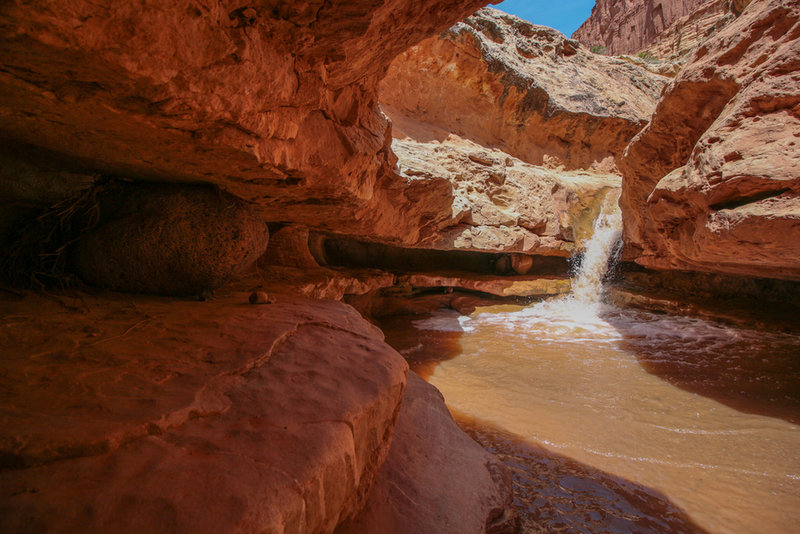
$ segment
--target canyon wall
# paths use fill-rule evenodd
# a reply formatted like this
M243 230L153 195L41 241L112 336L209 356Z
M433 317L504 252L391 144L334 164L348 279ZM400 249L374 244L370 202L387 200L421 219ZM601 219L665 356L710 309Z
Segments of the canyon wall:
M0 532L221 532L326 533L360 514L373 488L388 484L382 474L411 467L440 482L448 473L421 452L414 426L429 424L446 431L449 458L469 454L476 493L446 492L452 511L466 531L510 532L515 519L508 511L511 489L502 467L446 419L442 399L419 385L405 396L407 364L354 309L341 303L300 298L298 285L252 263L268 248L274 259L316 274L321 270L308 250L310 227L387 241L414 242L430 220L451 210L451 188L421 188L395 172L388 122L378 109L376 88L391 59L408 46L443 29L483 4L473 0L262 1L243 5L224 1L102 3L52 0L0 4L0 236L4 280L46 290L39 292L0 285L0 342L3 347L0 401ZM336 297L395 281L391 273L334 277L326 270L323 282ZM414 453L409 466L387 458L391 449ZM415 508L405 518L423 520L427 509ZM418 481L407 477L400 493L413 491ZM423 193L437 191L429 203Z
M588 233L606 192L620 185L614 162L630 139L644 126L667 79L624 60L597 55L552 29L530 23L497 10L484 8L436 37L429 38L396 57L380 85L379 97L382 108L393 122L393 150L398 158L398 172L410 181L431 186L444 180L452 189L452 202L416 246L439 249L521 253L527 255L571 257Z
M654 58L673 59L684 58L690 54L707 39L726 26L735 19L735 14L730 8L729 0L714 0L701 5L696 9L674 21L671 25L662 31L644 48L638 53L645 58Z
M800 281L800 147L800 4L791 0L754 0L737 20L703 44L678 76L667 87L648 126L632 140L620 162L623 178L622 206L628 257L647 267L733 274Z
M425 204L417 204L415 188L393 173L394 159L389 148L388 124L377 108L376 86L392 59L409 46L440 31L485 3L481 0L387 0L274 2L262 1L245 4L206 0L163 3L146 0L105 5L87 1L39 0L32 2L3 2L0 6L0 135L8 152L68 172L61 177L81 184L81 173L137 180L212 183L249 202L265 220L298 222L326 229L366 234L387 240L410 241L430 215ZM0 200L6 206L18 205L21 198L6 191ZM35 179L26 188L43 189Z
M662 41L661 46L651 49L660 53L659 57L667 57L666 53L673 55L679 55L694 46L715 28L725 14L729 12L727 0L598 0L592 10L591 16L573 33L572 38L588 46L603 46L605 53L617 55L622 54L635 54L646 49L658 41Z
M620 155L628 141L647 122L664 80L622 60L598 56L553 29L535 25L499 11L485 8L437 37L428 39L404 52L395 60L381 84L380 101L385 112L406 135L414 137L414 122L437 126L439 136L443 131L468 138L483 146L497 148L525 162L569 169L613 169L613 158ZM421 132L416 137L436 136L437 132Z

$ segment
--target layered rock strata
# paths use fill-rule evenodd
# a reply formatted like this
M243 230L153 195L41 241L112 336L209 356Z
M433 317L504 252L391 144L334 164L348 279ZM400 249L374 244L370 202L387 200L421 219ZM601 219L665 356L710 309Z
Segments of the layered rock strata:
M690 16L695 13L707 12L712 16L726 12L728 8L728 0L597 0L589 18L571 36L586 46L603 46L605 53L617 55L624 54L635 54L651 45L661 37L667 29L684 17ZM672 30L679 34L682 28L686 28L689 34L695 33L697 19L684 19L684 24L676 24Z
M0 8L0 131L5 143L36 146L37 161L44 159L40 149L48 149L76 170L138 179L213 183L254 205L264 220L298 222L340 232L361 233L389 240L412 241L430 214L425 203L415 203L415 189L394 174L387 123L377 107L376 86L391 60L403 49L443 29L483 4L481 0L433 0L258 2L245 5L201 0L161 3L144 0L106 5L87 1L39 0L32 2L4 2Z
M736 21L704 44L676 79L666 89L649 125L631 142L620 165L624 175L621 202L628 256L644 266L659 269L676 269L800 280L800 181L797 170L800 160L800 64L800 5L790 0L755 0Z

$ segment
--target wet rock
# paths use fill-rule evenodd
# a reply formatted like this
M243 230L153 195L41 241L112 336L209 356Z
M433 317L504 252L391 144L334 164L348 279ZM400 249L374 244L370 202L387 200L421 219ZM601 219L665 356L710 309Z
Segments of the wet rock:
M363 510L356 517L338 527L335 534L357 534L372 533L403 534L429 532L445 534L483 533L492 534L512 534L515 530L515 519L512 509L511 477L506 467L459 429L448 412L441 393L414 373L409 373L407 386L390 452L376 479Z
M252 264L267 249L268 227L243 201L212 187L157 184L137 184L114 189L100 195L97 200L100 213L99 223L76 242L71 252L71 265L80 277L89 284L121 291L181 296L196 295L218 288Z

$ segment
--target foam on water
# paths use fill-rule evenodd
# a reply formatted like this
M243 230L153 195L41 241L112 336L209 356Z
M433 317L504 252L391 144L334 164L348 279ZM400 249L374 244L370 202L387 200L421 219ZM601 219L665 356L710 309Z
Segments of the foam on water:
M597 343L618 343L624 340L643 346L657 347L665 352L678 348L685 353L700 353L719 356L752 343L760 345L766 343L795 344L800 348L800 337L784 334L744 329L709 320L693 317L658 314L642 310L624 309L603 302L603 281L607 273L611 258L620 242L622 225L617 195L610 193L605 199L600 214L596 220L592 237L586 242L584 255L572 281L572 292L568 295L540 302L519 311L483 313L468 317L449 310L436 313L431 317L414 323L418 329L470 333L486 326L507 330L520 338L533 338L538 341L568 344Z
M603 280L620 234L619 214L614 196L607 199L573 281L573 293L514 311L491 307L467 317L448 310L413 323L419 331L439 331L458 343L459 354L439 362L430 379L456 411L573 459L662 492L707 530L716 532L786 531L800 519L800 462L796 446L800 433L800 336L738 327L706 319L621 308L603 302ZM609 523L594 526L585 519L599 509L594 501L570 515L560 516L581 531L604 529ZM541 518L542 493L530 492L531 517ZM623 495L600 506L607 518L615 515L613 503L628 502ZM510 451L511 465L522 461ZM651 531L671 531L663 525Z

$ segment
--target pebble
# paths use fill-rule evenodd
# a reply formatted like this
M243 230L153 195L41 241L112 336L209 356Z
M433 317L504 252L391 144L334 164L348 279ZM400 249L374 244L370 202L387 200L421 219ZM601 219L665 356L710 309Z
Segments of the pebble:
M270 304L275 302L275 297L267 294L266 292L260 291L254 291L249 295L249 300L250 304Z

